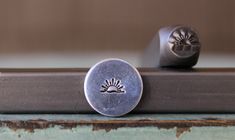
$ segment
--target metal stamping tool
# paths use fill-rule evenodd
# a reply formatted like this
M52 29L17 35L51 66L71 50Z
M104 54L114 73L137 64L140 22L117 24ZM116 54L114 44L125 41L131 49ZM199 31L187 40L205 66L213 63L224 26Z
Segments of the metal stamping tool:
M142 79L137 69L132 66L125 61L118 59L107 59L98 63L91 68L88 72L85 79L84 86L85 95L88 102L92 108L101 114L108 116L121 116L126 114L135 108L139 102L141 98L143 89L143 84Z
M183 26L177 25L179 26L173 26L165 27L160 29L158 34L155 35L145 54L144 61L143 65L149 67L149 66L166 67L182 67L189 68L193 66L197 63L200 52L201 44L198 36L194 29L190 27Z

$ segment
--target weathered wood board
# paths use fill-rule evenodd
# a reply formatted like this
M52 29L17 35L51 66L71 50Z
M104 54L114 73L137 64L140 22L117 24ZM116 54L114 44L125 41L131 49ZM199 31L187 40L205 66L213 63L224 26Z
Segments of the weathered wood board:
M231 114L223 115L215 115L206 114L202 115L178 114L150 114L126 115L125 117L115 118L110 118L99 115L90 114L78 115L27 115L0 115L0 140L27 140L31 139L36 140L40 140L44 139L51 140L79 139L94 140L92 139L100 140L98 139L107 140L111 139L118 140L123 139L138 140L159 139L170 140L174 140L178 139L183 140L231 140L235 138L235 115Z

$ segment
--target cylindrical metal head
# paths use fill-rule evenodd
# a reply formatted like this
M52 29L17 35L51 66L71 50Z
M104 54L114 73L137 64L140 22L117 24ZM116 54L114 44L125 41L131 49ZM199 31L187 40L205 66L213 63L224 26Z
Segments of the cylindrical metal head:
M189 68L193 66L197 63L199 57L201 46L200 40L199 39L198 34L193 28L181 25L178 25L174 26L170 26L161 28L158 33L154 36L152 40L146 48L143 56L143 60L142 63L143 67L172 67Z
M94 110L106 116L121 116L129 112L134 109L139 102L141 98L143 89L143 84L142 79L136 68L135 68L126 62L122 60L118 59L107 59L98 63L91 68L87 74L85 80L84 85L85 95L88 102Z

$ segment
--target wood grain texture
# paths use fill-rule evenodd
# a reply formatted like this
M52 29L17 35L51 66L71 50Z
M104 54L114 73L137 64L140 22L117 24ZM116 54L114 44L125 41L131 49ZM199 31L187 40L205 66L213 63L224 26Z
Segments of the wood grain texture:
M185 112L192 113L222 113L235 112L235 71L234 67L229 69L195 69L187 70L157 69L139 69L144 82L144 92L140 103L132 113L153 113L157 112L166 113L181 113ZM0 112L3 113L92 113L94 112L85 99L83 88L83 84L86 73L89 69L1 69L0 82Z
M125 139L135 140L156 139L192 140L196 139L217 140L232 140L235 136L235 116L231 114L224 115L220 114L200 114L149 114L127 115L124 117L114 118L91 114L68 115L51 115L47 114L27 115L21 115L17 114L15 115L0 115L0 130L1 132L0 139L22 140L29 139L39 140L44 139L54 140L55 139L61 140L68 139L78 139L76 138L92 140L97 139L107 140L112 139L116 140Z

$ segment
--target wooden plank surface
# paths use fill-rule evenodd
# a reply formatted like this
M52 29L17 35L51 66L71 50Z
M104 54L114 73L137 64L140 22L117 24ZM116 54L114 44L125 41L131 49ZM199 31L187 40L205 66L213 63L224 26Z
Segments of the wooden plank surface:
M183 113L187 112L194 113L221 113L235 112L235 68L229 68L227 69L192 69L188 70L156 69L139 69L140 72L143 79L144 87L143 96L140 103L132 113L153 113L157 112L164 113ZM86 73L89 69L0 69L0 112L3 113L93 113L93 111L85 99L83 88L83 84Z
M213 114L215 115L207 114L202 115L196 114L137 114L127 115L123 117L115 118L105 117L101 115L88 114L70 115L67 114L59 115L40 114L36 115L18 114L16 115L0 115L0 139L15 140L15 139L20 140L30 139L39 140L44 139L53 140L78 139L78 138L87 140L100 139L104 140L113 139L117 140L120 139L140 140L147 139L167 139L171 140L175 139L188 140L199 140L197 139L206 140L232 140L235 136L235 114Z

